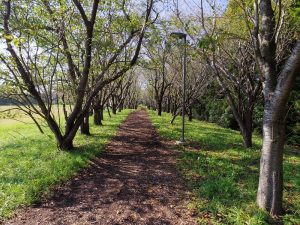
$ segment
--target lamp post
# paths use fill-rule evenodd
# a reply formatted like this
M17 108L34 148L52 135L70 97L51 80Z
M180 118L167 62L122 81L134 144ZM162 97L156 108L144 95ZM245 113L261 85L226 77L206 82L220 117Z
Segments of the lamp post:
M185 129L185 101L186 79L186 60L187 56L186 49L187 40L187 36L185 33L179 32L174 32L169 35L172 37L174 37L179 39L183 39L184 43L184 50L182 60L182 130L181 143L184 143L185 141L184 133Z

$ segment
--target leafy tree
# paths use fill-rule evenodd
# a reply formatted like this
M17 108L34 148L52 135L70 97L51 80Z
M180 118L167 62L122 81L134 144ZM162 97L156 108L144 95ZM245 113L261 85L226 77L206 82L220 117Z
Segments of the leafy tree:
M138 15L128 9L130 2L126 1L119 3L115 1L80 1L76 0L70 1L50 1L46 0L30 1L16 1L4 0L1 6L1 11L3 18L3 38L6 43L8 54L1 53L1 60L6 67L9 75L1 78L17 90L9 96L13 98L17 95L16 99L20 107L27 110L29 115L34 114L46 121L56 138L59 148L64 149L73 149L73 140L77 131L87 115L93 99L102 88L120 77L136 63L139 54L146 29L150 22L150 16L153 4L153 0L147 0L144 13ZM93 60L97 50L102 48L111 51L104 65L95 76L93 85L91 85L91 69L96 62ZM61 116L55 116L53 105L61 102L65 123L60 122ZM111 69L116 70L112 77L103 77ZM125 54L128 45L133 46L129 54ZM121 59L123 61L116 67L116 62ZM114 21L107 24L106 19ZM111 40L117 40L112 45Z

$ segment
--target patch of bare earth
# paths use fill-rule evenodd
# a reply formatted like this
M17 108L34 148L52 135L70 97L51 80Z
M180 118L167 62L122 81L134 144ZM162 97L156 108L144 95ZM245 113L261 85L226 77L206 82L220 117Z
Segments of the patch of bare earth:
M161 225L169 225L174 224L191 225L196 224L195 219L186 207L189 200L190 195L175 167L175 151L161 142L145 111L138 111L131 114L120 128L116 137L108 144L106 152L102 154L91 163L90 167L80 172L78 176L54 190L54 195L50 198L41 203L19 211L14 219L5 222L8 224L77 224L101 224L105 225L134 224L142 225L146 224Z

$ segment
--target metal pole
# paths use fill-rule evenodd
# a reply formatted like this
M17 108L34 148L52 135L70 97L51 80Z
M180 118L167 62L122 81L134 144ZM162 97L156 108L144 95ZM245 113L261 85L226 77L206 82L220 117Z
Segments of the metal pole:
M187 56L186 49L186 44L187 40L186 39L186 34L183 39L184 39L183 53L182 68L183 66L182 75L182 84L183 82L182 89L182 95L183 93L182 100L182 137L181 142L184 143L185 141L184 133L185 131L185 101L186 83L186 60Z
M183 39L184 44L183 49L183 54L181 54L182 72L182 111L182 132L181 143L184 143L185 141L184 135L185 129L185 100L186 84L186 77L187 51L187 35L184 33L178 32L174 32L169 35L180 39Z

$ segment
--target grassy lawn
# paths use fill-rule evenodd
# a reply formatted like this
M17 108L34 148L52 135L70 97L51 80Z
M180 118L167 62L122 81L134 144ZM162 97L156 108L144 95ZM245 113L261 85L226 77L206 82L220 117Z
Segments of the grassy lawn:
M125 110L110 118L105 114L104 126L98 127L91 125L92 136L77 135L75 141L76 150L69 152L58 151L53 135L45 128L46 134L44 135L40 134L34 124L25 124L14 120L4 119L0 119L0 219L13 215L13 210L20 206L29 204L50 193L50 188L54 185L66 180L75 175L78 170L88 164L89 160L94 157L102 151L109 140L115 133L118 127L132 110ZM22 121L30 122L29 118Z
M186 137L188 144L184 147L178 147L180 154L178 161L178 166L181 170L184 176L195 193L195 197L189 206L198 214L198 220L200 224L268 224L273 223L268 218L265 212L258 210L255 202L258 183L259 163L261 143L261 138L254 136L254 146L251 150L243 148L242 139L239 132L223 128L214 124L194 120L193 122L187 122L186 127ZM294 149L288 148L285 150L284 163L284 206L287 214L283 217L284 224L300 224L300 149ZM162 137L169 140L180 140L181 130L181 120L178 116L173 126L169 122L171 119L171 115L165 113L162 117L158 117L154 111L148 111L151 119L153 123Z

